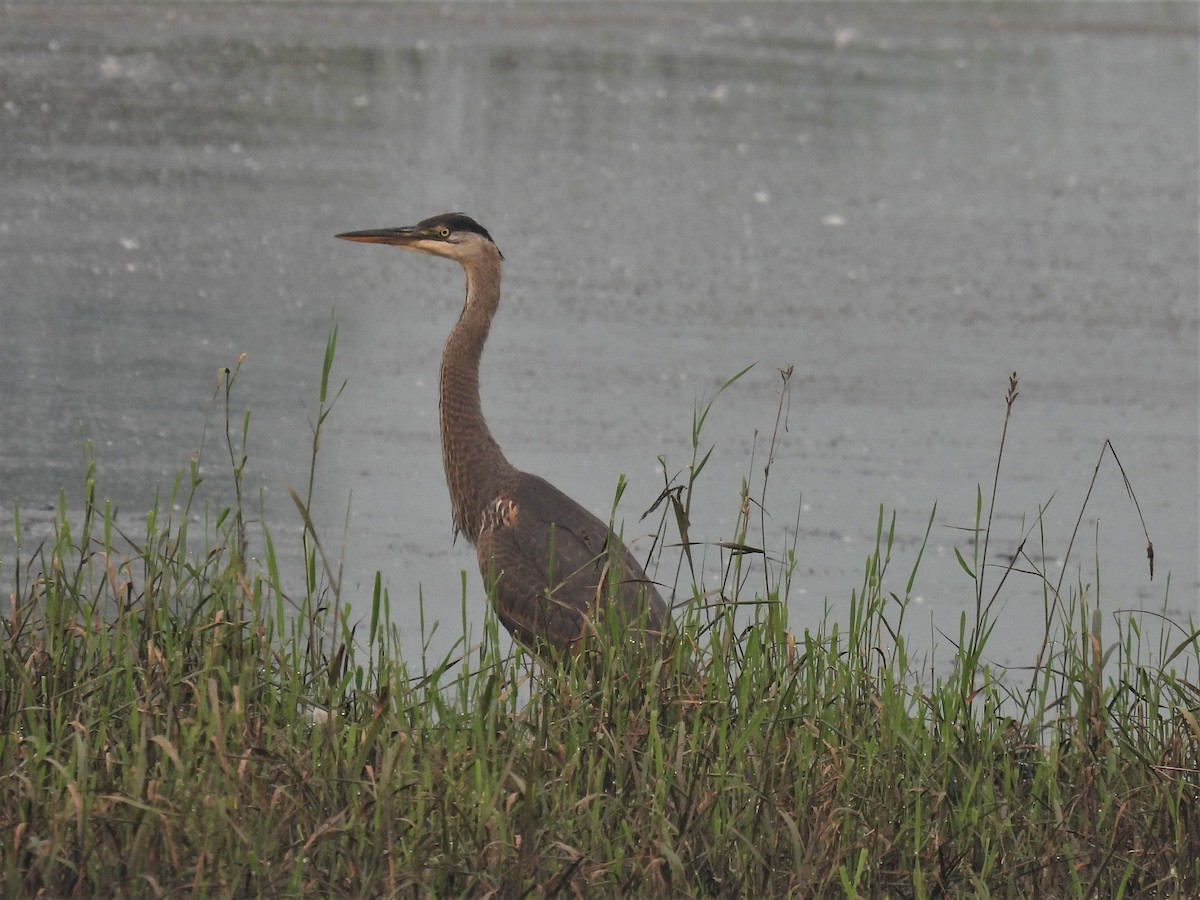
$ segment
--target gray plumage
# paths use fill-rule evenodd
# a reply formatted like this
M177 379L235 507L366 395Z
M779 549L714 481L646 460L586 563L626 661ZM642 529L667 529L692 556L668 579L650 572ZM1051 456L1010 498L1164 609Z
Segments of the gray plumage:
M343 233L336 236L346 240L390 245L457 260L467 277L464 307L445 344L440 368L439 411L444 466L451 499L454 528L474 544L486 588L502 623L524 646L554 655L577 653L593 625L612 613L622 629L632 626L645 641L657 641L672 628L668 608L641 566L605 523L542 478L518 470L508 462L485 422L480 403L479 362L499 302L502 255L486 229L459 212L427 218L415 226Z

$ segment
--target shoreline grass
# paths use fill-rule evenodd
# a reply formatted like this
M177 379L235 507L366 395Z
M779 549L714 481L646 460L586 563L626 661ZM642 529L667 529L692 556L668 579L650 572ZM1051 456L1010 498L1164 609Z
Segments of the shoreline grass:
M983 663L992 621L981 561L990 528L981 490L971 553L959 557L979 590L975 618L962 620L958 656L948 673L919 672L907 653L903 621L918 565L899 593L891 589L893 521L880 510L876 544L846 618L797 635L787 629L791 552L766 557L749 537L768 488L745 481L736 533L721 545L724 578L680 609L679 654L691 654L699 672L650 660L611 660L619 640L598 641L599 665L545 670L518 649L508 655L491 613L480 645L461 642L445 658L406 659L378 577L369 617L358 623L339 594L340 564L325 554L299 490L291 491L307 530L303 597L285 594L269 533L262 532L263 565L250 565L242 483L249 414L236 432L228 414L236 368L225 381L225 443L237 488L231 508L206 508L196 459L148 516L144 536L122 535L86 475L83 514L73 521L62 501L52 542L0 569L12 585L0 635L0 875L5 896L801 896L1186 897L1200 893L1200 639L1192 622L1146 661L1135 623L1105 636L1090 588L1046 585L1045 643L1027 687L1015 687ZM662 513L687 547L687 510L705 460L700 438L707 407L693 421L694 458L664 489ZM329 388L337 328L326 350L308 490L310 497L320 434L338 392ZM462 602L481 602L472 584Z

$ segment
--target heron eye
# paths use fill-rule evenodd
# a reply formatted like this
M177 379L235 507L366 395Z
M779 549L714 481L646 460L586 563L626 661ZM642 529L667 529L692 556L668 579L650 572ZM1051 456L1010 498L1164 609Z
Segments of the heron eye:
M438 234L443 238L448 238L451 232L449 228L445 227L438 228Z

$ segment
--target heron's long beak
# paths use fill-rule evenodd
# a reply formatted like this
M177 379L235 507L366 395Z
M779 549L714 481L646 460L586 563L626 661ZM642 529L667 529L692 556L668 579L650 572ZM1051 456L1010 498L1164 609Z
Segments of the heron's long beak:
M421 239L422 235L411 227L394 227L388 228L348 232L336 235L337 238L350 241L385 244L396 246L407 246Z

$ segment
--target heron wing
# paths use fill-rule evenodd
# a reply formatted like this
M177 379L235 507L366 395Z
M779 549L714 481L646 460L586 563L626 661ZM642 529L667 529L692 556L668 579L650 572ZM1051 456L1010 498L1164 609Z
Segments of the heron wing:
M584 634L586 617L613 611L622 622L637 623L648 633L661 634L670 624L667 608L637 560L602 521L540 477L520 472L503 490L490 509L476 546L480 567L501 622L528 647L546 643L560 650L570 647Z

